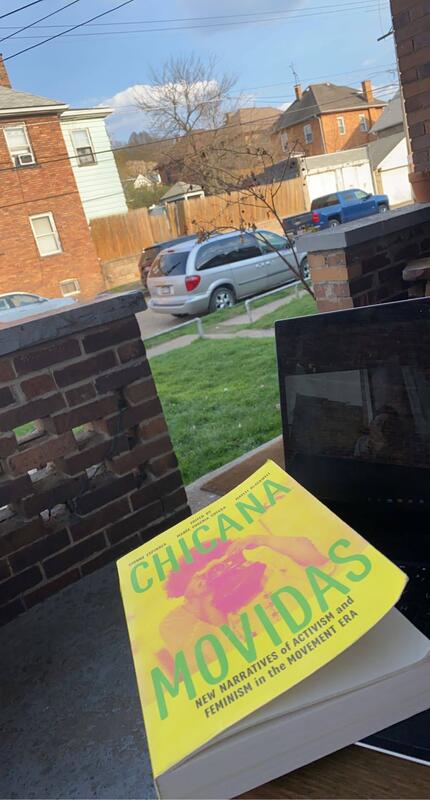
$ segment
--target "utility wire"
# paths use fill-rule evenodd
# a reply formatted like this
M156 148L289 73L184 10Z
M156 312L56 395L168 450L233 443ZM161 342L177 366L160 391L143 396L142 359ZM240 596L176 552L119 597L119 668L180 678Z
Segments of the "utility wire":
M33 6L45 0L33 0L33 2L31 2L25 5L13 10L1 15L0 16L0 20L10 16L32 6Z
M28 29L34 27L40 22L46 19L51 17L75 4L81 0L70 0L72 1L54 11L40 18L34 22L22 27L14 32L0 39L0 43L3 42ZM23 38L22 36L17 38Z
M4 58L4 62L5 62L22 54L41 46L70 32L84 26L93 21L111 13L132 3L135 0L124 0L124 2L93 17L70 28L65 30L26 48L10 55L6 58Z

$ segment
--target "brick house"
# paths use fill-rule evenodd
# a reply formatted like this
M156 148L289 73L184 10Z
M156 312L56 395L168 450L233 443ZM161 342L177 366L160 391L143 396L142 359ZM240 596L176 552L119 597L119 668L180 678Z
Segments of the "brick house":
M372 140L370 130L383 111L385 102L374 97L371 81L365 79L362 83L362 92L348 86L338 86L330 83L312 84L303 92L300 85L295 86L296 99L286 110L272 128L272 138L286 152L301 153L310 156L325 154L362 146Z
M49 297L75 295L81 299L92 297L105 288L100 265L91 237L60 125L60 117L68 105L53 100L12 89L6 69L0 57L0 293L16 290L33 292Z

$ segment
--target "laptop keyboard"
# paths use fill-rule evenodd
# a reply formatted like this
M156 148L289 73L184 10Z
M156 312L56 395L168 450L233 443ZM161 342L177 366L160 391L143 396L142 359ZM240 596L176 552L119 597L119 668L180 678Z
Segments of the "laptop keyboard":
M399 601L396 606L421 632L430 638L430 567L414 562L404 562L397 565L409 576L409 581Z

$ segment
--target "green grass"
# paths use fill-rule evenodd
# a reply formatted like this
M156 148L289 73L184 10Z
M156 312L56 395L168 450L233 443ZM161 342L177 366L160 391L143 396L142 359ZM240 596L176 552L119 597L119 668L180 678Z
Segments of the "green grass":
M185 348L152 358L151 365L179 464L186 484L275 437L281 432L275 348L273 340L198 340Z
M246 327L253 329L265 329L272 328L277 320L313 314L317 312L317 308L315 300L309 295L305 295L282 306L281 306L265 315L258 320Z

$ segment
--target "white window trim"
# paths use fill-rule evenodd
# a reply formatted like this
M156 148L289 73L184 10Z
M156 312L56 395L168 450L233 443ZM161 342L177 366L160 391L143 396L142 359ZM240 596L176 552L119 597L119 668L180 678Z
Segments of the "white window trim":
M287 131L282 131L280 135L281 145L283 152L288 152L288 148L289 136Z
M305 143L309 144L313 143L313 132L312 127L310 124L306 124L303 128Z
M62 296L65 297L73 296L77 295L81 293L80 283L78 279L76 278L68 278L61 281L60 281L59 285ZM74 282L77 287L74 291L70 292L64 292L62 287L64 283L68 283L70 282Z
M46 212L39 214L30 216L29 219L35 241L40 257L48 257L63 252L60 239L52 212ZM37 235L33 223L34 220L48 217L53 231L49 234ZM39 239L46 236L54 236L57 245L57 249L50 251L52 252L42 254L39 248Z
M359 126L361 131L366 133L369 131L368 120L365 114L359 114Z
M36 161L25 123L17 123L4 126L3 128L6 144L13 166L19 168L36 164ZM28 151L12 152L7 137L7 131L19 129L23 131L27 143ZM22 155L31 155L31 161L21 164L16 165L15 159L20 157Z
M80 127L78 128L74 128L70 131L70 135L72 146L74 150L76 157L76 165L79 167L88 167L97 165L97 160L93 143L90 131L90 129L86 127ZM88 137L89 145L93 159L93 161L88 163L80 163L80 157L81 157L78 153L78 149L75 144L74 138L73 134L85 131Z
M338 131L340 135L344 135L346 134L346 130L345 121L343 116L338 116L337 119Z

